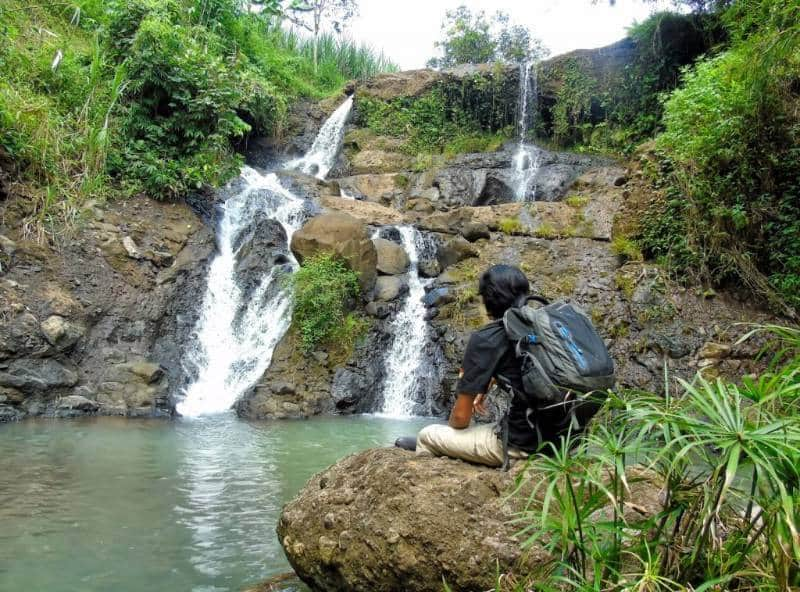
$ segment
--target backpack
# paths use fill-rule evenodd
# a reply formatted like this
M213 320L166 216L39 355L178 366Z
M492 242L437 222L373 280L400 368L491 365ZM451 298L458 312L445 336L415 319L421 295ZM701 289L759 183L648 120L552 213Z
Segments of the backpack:
M597 413L607 392L616 382L613 361L603 340L584 311L575 305L563 300L552 303L539 296L529 296L522 305L508 309L503 318L504 329L519 361L523 390L512 389L508 381L500 380L504 390L511 390L513 395L522 398L528 408L528 421L542 436L535 418L538 411L563 407L564 416L570 418L564 431L581 432L593 415ZM504 460L503 469L507 468L508 413L511 405L506 405L500 429L503 442ZM529 306L530 301L541 303L539 307Z

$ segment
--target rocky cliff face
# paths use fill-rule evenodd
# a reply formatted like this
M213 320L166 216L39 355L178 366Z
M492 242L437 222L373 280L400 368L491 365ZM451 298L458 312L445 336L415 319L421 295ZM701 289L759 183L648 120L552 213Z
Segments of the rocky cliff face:
M28 237L19 223L29 202L12 189L0 206L3 216L0 240L3 256L0 275L0 419L11 420L33 415L68 417L90 413L137 416L168 415L172 407L168 394L181 385L180 357L182 344L193 325L197 293L203 289L206 262L213 250L213 234L188 206L135 199L103 206L89 203L69 234L50 244L40 244Z

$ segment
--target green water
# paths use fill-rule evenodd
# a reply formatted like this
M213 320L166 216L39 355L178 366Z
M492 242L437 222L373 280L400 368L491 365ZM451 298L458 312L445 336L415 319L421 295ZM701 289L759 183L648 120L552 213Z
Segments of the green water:
M390 445L398 435L413 433L429 420L402 421L367 416L317 418L313 420L257 423L238 420L232 414L191 420L167 421L136 421L103 418L74 421L33 421L0 426L0 591L87 592L195 591L200 592L234 591L290 570L274 531L281 505L294 496L311 475L348 454L369 447Z

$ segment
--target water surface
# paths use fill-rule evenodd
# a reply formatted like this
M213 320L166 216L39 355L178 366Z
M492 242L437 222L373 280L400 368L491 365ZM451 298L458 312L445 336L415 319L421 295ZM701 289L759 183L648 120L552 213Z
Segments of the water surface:
M431 420L397 420L367 416L318 418L302 421L244 422L229 414L167 422L102 418L71 421L32 421L0 426L0 591L42 590L48 592L228 591L234 591L290 570L274 531L281 506L298 492L311 475L346 455L368 447L390 445L398 435L410 434Z

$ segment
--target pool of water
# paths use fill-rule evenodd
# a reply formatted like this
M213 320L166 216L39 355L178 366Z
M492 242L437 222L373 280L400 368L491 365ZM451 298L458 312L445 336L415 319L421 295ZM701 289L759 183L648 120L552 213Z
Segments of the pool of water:
M102 418L71 421L32 421L0 426L0 590L140 592L144 590L212 592L237 591L290 570L274 531L281 506L298 492L310 476L344 456L369 447L391 445L398 435L411 434L431 419L397 420L370 416L318 418L300 421L245 422L230 414L170 422ZM302 589L296 584L284 584L285 590Z

